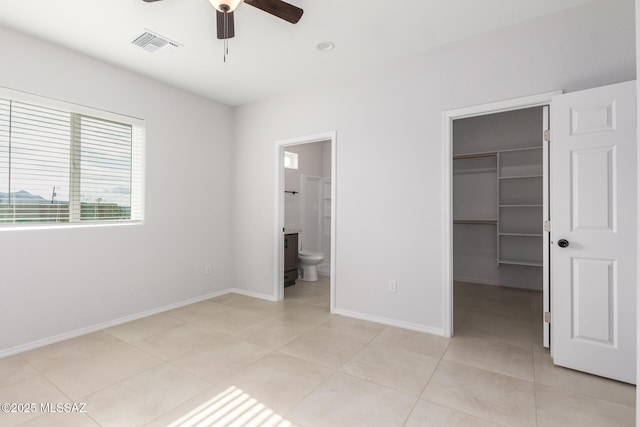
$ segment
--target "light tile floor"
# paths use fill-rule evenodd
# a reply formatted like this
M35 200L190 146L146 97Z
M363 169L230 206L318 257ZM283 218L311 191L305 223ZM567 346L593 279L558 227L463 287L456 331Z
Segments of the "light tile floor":
M273 303L230 294L0 360L0 402L37 403L37 412L17 414L0 413L0 426L276 426L501 426L631 426L635 424L635 387L554 366L547 351L542 348L540 317L542 302L541 293L458 282L454 288L456 336L449 339L329 314L329 281L323 277L316 283L299 282L285 291L285 302ZM39 403L86 403L85 413L41 413Z

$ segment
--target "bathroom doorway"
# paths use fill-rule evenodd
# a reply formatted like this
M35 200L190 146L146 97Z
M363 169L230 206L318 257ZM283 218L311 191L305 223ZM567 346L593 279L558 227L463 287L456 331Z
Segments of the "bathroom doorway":
M285 140L276 141L275 151L276 183L276 205L274 245L274 295L277 301L285 299L297 299L304 302L311 301L333 312L335 305L335 269L336 155L336 132L328 132L319 134ZM297 269L291 265L291 244L295 245L298 251L303 251L304 265ZM307 258L310 253L314 255L322 255L315 264L309 268Z

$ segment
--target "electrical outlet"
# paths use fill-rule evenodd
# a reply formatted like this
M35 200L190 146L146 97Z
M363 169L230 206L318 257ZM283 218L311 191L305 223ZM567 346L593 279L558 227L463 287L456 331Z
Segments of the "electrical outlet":
M397 281L395 280L389 280L388 283L388 291L392 293L396 293L397 291Z
M205 275L210 275L212 271L211 266L212 265L209 264L205 265L204 271Z

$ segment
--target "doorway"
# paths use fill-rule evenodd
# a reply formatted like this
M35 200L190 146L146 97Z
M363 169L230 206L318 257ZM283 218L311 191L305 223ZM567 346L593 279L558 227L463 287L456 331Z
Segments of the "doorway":
M467 148L454 147L454 121L523 110L548 108L552 97L559 91L444 112L444 134L445 195L445 305L444 331L447 336L454 336L454 257L461 261L460 254L454 255L454 241L477 244L487 238L490 244L479 256L485 258L484 285L507 284L519 277L518 268L530 270L529 279L532 283L536 282L543 292L543 311L549 311L549 274L548 233L541 233L543 219L548 219L548 173L542 173L543 168L548 170L548 147L543 149L543 127L548 130L548 119L540 120L538 147L530 149L526 146L508 145L475 150ZM463 183L483 182L492 185L487 198L479 195ZM535 196L535 200L527 200L521 187L539 187L540 193ZM456 170L461 173L462 185L458 181L455 186L463 190L462 199L455 195L453 174ZM549 337L549 326L543 323L543 316L540 312L540 323L543 330L543 341L548 347ZM521 228L521 219L531 216L538 226L525 223L525 227L539 227L536 231ZM475 209L476 217L465 218L455 216L464 211L465 206ZM465 228L469 233L458 233L453 227ZM481 173L476 177L472 176L474 171ZM454 166L454 162L459 162L460 166ZM509 273L506 269L517 270ZM499 282L506 279L506 283Z
M274 295L277 301L285 299L285 240L282 233L294 233L300 236L300 247L315 252L324 253L324 260L316 267L321 282L329 280L329 311L333 312L335 307L336 235L336 131L324 133L284 140L276 141L275 151L276 179L276 204L274 249L276 254L275 259ZM287 165L297 157L298 169L294 171L285 167L285 152L287 152ZM292 281L289 277L287 282L299 284L303 286L305 282L299 279ZM310 157L314 163L321 162L323 166L317 164L311 167L307 164ZM305 226L310 229L308 236L303 235ZM308 209L303 212L305 205Z
M634 318L636 314L636 190L636 82L632 81L565 94L558 92L445 112L444 117L445 218L445 241L444 332L452 337L454 332L453 279L454 256L453 251L453 157L454 120L545 105L553 106L553 142L549 150L549 126L544 127L543 146L547 149L545 175L553 177L553 186L549 181L543 186L547 194L542 198L550 203L553 225L545 218L543 235L543 308L536 311L535 325L542 325L545 347L549 346L550 324L553 320L553 341L550 354L553 364L633 384L636 377L636 335ZM551 276L555 285L550 289ZM552 271L548 268L553 257Z

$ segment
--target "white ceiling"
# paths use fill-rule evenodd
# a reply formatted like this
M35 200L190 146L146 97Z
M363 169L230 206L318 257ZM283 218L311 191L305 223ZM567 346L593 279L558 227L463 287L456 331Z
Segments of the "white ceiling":
M148 4L140 0L0 0L0 24L104 60L229 105L239 105L311 85L319 81L337 77L413 54L450 42L586 3L593 0L349 0L288 0L305 10L299 24L293 25L246 4L241 4L235 12L235 37L229 41L229 58L223 63L223 43L216 38L216 14L207 0L165 0ZM166 55L151 54L130 43L147 28L184 46ZM337 47L331 52L320 52L315 47L317 42L332 40Z

